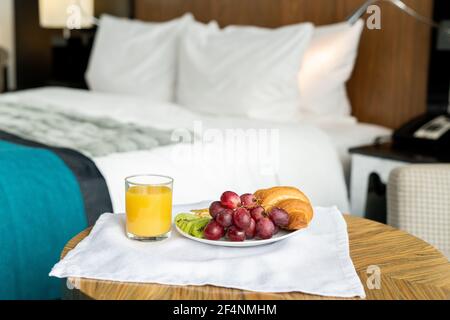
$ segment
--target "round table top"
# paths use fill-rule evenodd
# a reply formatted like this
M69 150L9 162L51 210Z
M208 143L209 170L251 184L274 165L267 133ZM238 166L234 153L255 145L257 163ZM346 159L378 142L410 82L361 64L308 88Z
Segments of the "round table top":
M450 299L450 263L440 252L425 242L404 232L382 224L352 216L344 216L347 222L350 242L350 253L357 272L365 288L367 299L375 300L382 299ZM79 289L78 293L87 298L112 300L123 299L189 300L201 300L205 299L220 300L226 300L249 299L253 300L278 299L331 299L300 293L261 293L211 286L175 286L151 284L127 283L74 278L69 278L69 284ZM90 233L88 228L68 242L63 251L62 258ZM379 283L374 279L379 269Z

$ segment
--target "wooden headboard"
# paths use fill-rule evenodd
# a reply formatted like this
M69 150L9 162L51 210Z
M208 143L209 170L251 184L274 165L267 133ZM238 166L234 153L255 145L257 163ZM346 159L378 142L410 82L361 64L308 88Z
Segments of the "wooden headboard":
M362 37L359 56L352 78L348 84L348 88L354 115L361 121L395 128L426 110L426 102L429 60L430 37L431 31L429 27L413 19L387 3L381 3L382 15L382 30L365 30ZM179 16L187 12L192 12L198 20L205 22L216 20L223 26L233 24L275 27L299 22L310 21L318 25L322 25L344 21L346 17L362 4L366 0L134 0L135 18L150 21L165 21ZM432 17L433 0L403 0L409 5L425 16Z

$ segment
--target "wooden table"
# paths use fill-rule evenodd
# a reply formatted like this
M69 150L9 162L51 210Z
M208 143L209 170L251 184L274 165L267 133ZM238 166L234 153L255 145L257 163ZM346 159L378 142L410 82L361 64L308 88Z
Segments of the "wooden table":
M450 299L450 263L440 252L425 242L406 233L385 225L352 216L346 216L349 234L351 256L358 274L365 288L368 299ZM121 283L117 282L69 278L68 282L80 290L68 290L70 298L83 296L88 298L113 300L118 299L157 299L168 300L187 299L200 300L204 299L223 300L248 299L260 300L271 299L329 299L322 297L309 295L301 293L288 293L278 294L249 292L241 290L222 288L211 286L173 286L154 284ZM381 272L381 289L368 289L367 282L371 274L367 272L369 266L377 266ZM88 235L91 230L86 230L75 237L67 244L62 253L62 258Z

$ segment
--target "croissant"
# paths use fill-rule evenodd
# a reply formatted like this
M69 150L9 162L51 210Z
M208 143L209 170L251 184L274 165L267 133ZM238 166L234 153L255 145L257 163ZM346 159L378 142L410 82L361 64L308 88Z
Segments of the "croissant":
M256 191L254 194L260 204L265 210L266 212L270 212L274 207L282 209L288 213L289 217L289 225L284 229L291 230L297 230L308 227L309 224L313 218L313 209L309 200L305 194L298 189L293 187L273 187L275 188L264 189Z

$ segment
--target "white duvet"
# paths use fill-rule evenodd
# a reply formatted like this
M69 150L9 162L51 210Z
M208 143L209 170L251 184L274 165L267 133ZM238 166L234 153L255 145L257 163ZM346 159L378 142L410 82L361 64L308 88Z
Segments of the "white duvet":
M142 98L120 95L96 93L80 90L57 88L43 88L2 95L0 100L21 101L30 104L69 111L93 117L108 117L121 121L171 130L185 128L210 137L205 142L192 144L182 143L146 151L140 151L115 154L93 159L106 180L111 196L115 213L124 212L124 180L127 176L146 173L154 173L168 175L175 179L174 190L174 204L193 203L211 199L217 199L224 190L232 190L239 193L252 192L258 189L278 185L289 185L298 186L308 195L315 206L337 206L341 211L348 212L348 198L342 167L335 148L326 134L316 126L304 124L278 124L252 120L232 118L215 118L193 113L179 106L165 103L156 103ZM234 138L226 135L240 133L248 129L257 134L259 144L233 145Z

